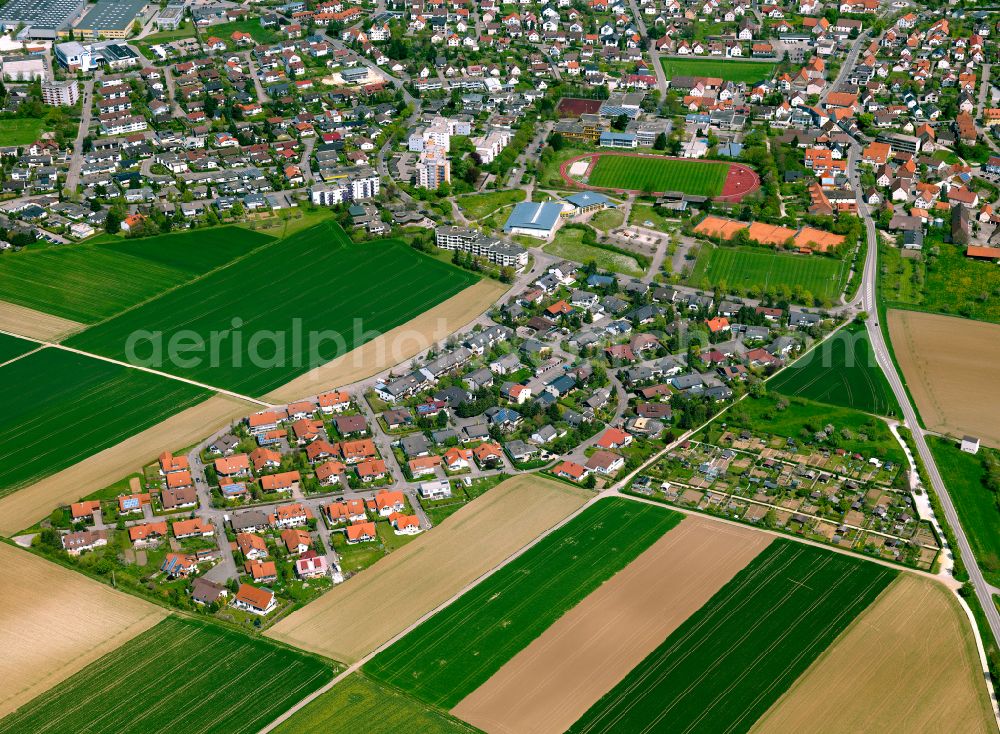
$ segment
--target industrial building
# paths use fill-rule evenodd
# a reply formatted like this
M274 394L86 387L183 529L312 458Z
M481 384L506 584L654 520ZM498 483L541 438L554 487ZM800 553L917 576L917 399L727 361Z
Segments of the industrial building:
M86 6L86 0L47 0L43 2L36 0L9 0L0 10L0 28L4 31L12 31L23 25L24 27L18 35L18 39L45 39L52 40L67 31L73 21L80 16Z
M102 38L120 39L128 37L131 33L134 22L142 13L149 0L99 0L90 10L79 24L74 29L77 36L84 38Z

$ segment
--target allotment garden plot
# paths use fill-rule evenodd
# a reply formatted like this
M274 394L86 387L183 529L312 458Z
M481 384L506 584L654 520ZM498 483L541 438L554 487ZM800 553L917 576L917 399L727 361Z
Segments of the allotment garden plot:
M0 734L51 734L70 731L113 734L171 732L227 734L255 732L331 678L334 671L320 660L257 638L209 623L171 617L72 676L45 695L0 721Z
M30 249L0 257L0 299L63 318L85 323L93 323L118 313L169 289L190 281L213 269L224 265L274 240L268 235L234 227L220 227L139 239L108 238L97 243Z
M353 245L337 224L327 222L299 232L192 283L178 288L71 338L67 343L84 350L119 358L127 356L129 336L144 331L151 334L149 340L134 342L133 358L167 372L247 394L263 394L411 319L476 282L477 276L421 254L396 239ZM172 360L168 346L173 338L193 338L197 346Z
M931 568L940 546L929 526L919 519L907 489L898 487L904 475L897 465L877 458L798 444L789 439L759 435L750 431L723 431L712 444L688 440L646 470L630 487L632 492L684 507L716 514L925 569Z
M655 506L619 498L601 499L469 591L363 666L366 674L412 694L429 704L449 708L477 688L555 621L630 562L680 521L680 515Z
M11 362L0 369L0 426L5 437L0 452L0 496L42 477L52 474L146 429L166 418L208 398L211 393L195 386L56 348L46 348Z
M898 572L877 564L785 540L776 540L676 631L568 730L575 733L652 731L658 729L693 732L746 731L795 680L882 591Z

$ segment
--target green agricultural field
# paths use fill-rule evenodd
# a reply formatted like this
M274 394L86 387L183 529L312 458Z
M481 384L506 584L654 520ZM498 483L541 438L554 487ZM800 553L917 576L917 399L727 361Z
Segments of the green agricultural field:
M552 242L544 246L543 250L548 253L584 264L594 261L599 269L638 277L643 275L645 270L635 258L613 251L592 245L583 242L584 230L576 227L564 227L558 230Z
M334 671L318 659L211 623L170 616L151 629L93 663L0 722L0 734L53 734L72 731L93 734L150 734L176 732L191 734L234 734L256 732L301 699L332 678Z
M354 673L310 703L276 728L274 734L356 734L361 731L370 734L394 734L405 731L419 732L423 734L459 734L477 732L475 728L359 673Z
M0 365L7 362L36 348L38 345L33 342L0 333Z
M790 541L776 540L718 592L570 728L575 734L664 730L691 732L747 732L754 723L897 575L896 570Z
M211 396L208 391L177 381L55 348L47 348L0 367L0 431L4 437L0 453L0 497L26 484L56 472L144 430L172 415L196 404Z
M777 250L756 248L716 247L707 244L702 246L688 282L692 286L702 288L716 288L753 293L780 292L810 306L815 298L825 302L834 302L844 289L849 268L844 261L828 257L784 253Z
M222 266L274 240L270 236L233 227L220 227L139 239L106 239L93 244L68 245L8 254L0 258L0 299L79 322L93 323L118 313L175 286L188 282L215 268Z
M850 324L768 381L768 390L786 395L803 397L815 401L887 416L898 415L898 407L889 384L877 364L864 325Z
M12 118L10 119L0 119L0 146L22 146L29 145L39 139L44 126L44 120L37 118Z
M469 219L478 220L501 208L506 207L519 202L524 201L526 193L523 189L510 189L506 190L464 196L454 199Z
M772 77L775 70L775 64L747 61L735 61L708 59L681 59L665 58L661 59L664 71L668 80L678 76L716 77L736 83L752 84Z
M814 440L814 434L829 425L834 427L833 434L822 444L830 448L841 448L850 453L859 453L866 457L876 457L894 462L897 467L905 463L905 456L883 420L859 411L811 401L800 397L781 397L770 394L761 398L749 398L734 405L726 414L725 422L729 428L745 428L794 439L806 445ZM722 433L722 421L715 421L706 429L711 443Z
M693 195L714 197L720 194L728 174L729 164L720 162L707 162L667 158L641 157L626 155L602 154L590 174L587 182L590 186L655 192L678 191Z
M450 709L472 692L573 606L624 567L681 520L682 515L619 498L602 499L405 636L364 666L365 673L435 706Z
M247 394L263 394L409 320L473 284L478 276L424 255L396 239L353 244L336 222L324 222L255 252L192 283L180 287L72 337L66 342L79 349L114 357L134 359L167 372ZM179 352L168 347L179 341L191 349Z
M982 447L977 455L962 452L954 441L933 436L925 436L954 504L963 528L967 535L974 554L988 582L994 585L1000 585L1000 510L997 503L997 496L985 484L988 474L986 462L998 462L1000 458L994 450Z

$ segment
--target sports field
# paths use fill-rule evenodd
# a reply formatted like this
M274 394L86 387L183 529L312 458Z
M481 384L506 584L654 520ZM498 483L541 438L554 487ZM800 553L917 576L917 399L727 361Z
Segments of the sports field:
M543 478L536 474L523 474L507 480L472 501L432 530L382 559L373 566L277 623L266 634L276 639L347 663L356 661L407 628L502 561L584 504L593 494L587 490Z
M988 582L1000 585L1000 509L997 496L985 485L988 475L984 462L989 460L1000 461L997 453L981 448L979 454L975 455L963 452L955 441L928 435L926 440L948 489L975 556Z
M898 415L898 407L888 382L876 362L864 325L852 324L841 330L768 381L768 390L791 396L796 396L885 416Z
M317 698L274 729L275 734L356 734L361 731L367 734L395 734L408 731L423 734L471 734L475 729L443 712L434 709L396 690L371 679L360 673L354 673Z
M132 240L118 239L92 244L67 245L8 254L0 259L0 299L77 322L94 323L226 264L275 239L267 235L234 227L220 227Z
M733 289L759 293L764 292L776 293L780 287L787 287L789 294L797 293L796 302L811 304L813 297L825 301L833 301L838 298L845 285L848 267L843 261L828 257L787 254L777 251L766 251L756 248L714 247L706 244L702 247L688 282L695 287Z
M661 157L602 154L589 174L588 185L602 188L625 189L656 192L669 191L678 191L692 195L713 197L721 194L729 169L729 164L720 162L707 162Z
M177 381L54 348L47 348L0 367L0 432L4 437L0 450L0 497L29 482L54 473L119 442L209 397L208 391Z
M0 120L0 146L26 146L38 140L44 125L44 120L37 118L13 118Z
M0 333L0 364L7 362L37 347L35 343Z
M333 670L316 658L210 623L169 616L156 626L78 672L49 692L0 722L0 734L52 734L71 731L108 734L178 732L192 734L256 732L310 692L332 678Z
M781 734L785 732L846 732L850 731L961 732L986 734L997 729L970 622L955 596L941 583L911 574L902 574L793 685L786 694L758 721L752 731L756 734Z
M409 693L430 704L449 709L489 679L500 668L565 613L680 522L683 516L661 508L618 498L600 500L461 597L364 665L365 673Z
M477 281L477 276L421 254L398 240L383 240L353 245L338 224L326 221L255 252L223 268L72 337L67 343L77 348L119 358L129 358L128 340L133 333L149 335L135 342L131 356L157 369L247 394L263 394L413 318ZM168 344L177 338L201 346L172 356Z
M573 732L632 732L665 729L690 732L745 732L897 575L894 569L781 539L776 540L696 613L690 617L650 655L569 729Z
M0 678L0 718L19 708L86 666L159 622L168 613L163 608L124 593L32 553L4 543L0 545L0 585L4 590L4 603L0 608Z
M712 77L734 82L751 84L772 78L776 65L760 62L715 60L716 59L683 59L663 58L661 60L665 74L668 80L678 76Z

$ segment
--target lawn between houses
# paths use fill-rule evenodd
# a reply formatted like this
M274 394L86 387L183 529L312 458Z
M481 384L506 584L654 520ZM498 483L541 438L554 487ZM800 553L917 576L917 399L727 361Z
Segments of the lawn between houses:
M44 120L37 118L11 118L7 119L0 119L0 146L26 146L38 140L44 126Z
M46 348L0 367L0 428L5 438L0 452L0 497L24 485L56 472L116 444L209 397L210 392L188 384L56 348Z
M619 498L607 498L599 501L429 619L367 663L363 669L367 675L398 688L431 705L449 709L475 690L569 609L630 562L683 519L681 514Z
M586 243L584 239L587 235L587 229L582 225L560 227L552 242L543 246L545 252L583 264L594 261L600 269L622 274L638 277L644 274L645 270L641 263L634 257L617 252L613 250Z
M790 254L760 247L718 247L703 243L687 283L700 288L718 288L724 291L733 289L749 293L779 293L784 289L795 301L812 305L813 297L825 302L832 302L839 297L845 286L849 267L843 260L817 255Z
M226 226L139 239L107 238L94 242L9 253L0 258L0 299L60 317L85 323L95 323L181 284L189 282L218 267L223 266L275 240L267 235Z
M864 325L851 323L768 381L768 389L789 396L799 396L815 401L886 416L898 416L898 406L884 375L876 363Z
M587 180L588 185L603 188L639 190L652 192L669 191L679 191L692 195L714 197L720 194L729 171L729 163L686 160L663 157L636 156L611 153L601 153Z
M721 78L726 81L750 84L768 79L772 76L776 65L762 62L718 60L712 59L690 59L662 58L661 62L667 79L679 76L712 77Z
M151 629L104 656L0 722L0 734L44 734L70 731L115 734L169 732L200 734L256 732L309 693L333 677L335 670L315 657L212 623L170 616Z
M745 732L882 591L899 572L879 565L781 539L776 540L696 613L691 616L652 653L569 729L573 733L646 731L668 726L674 731Z
M116 358L126 358L129 335L150 332L156 336L135 346L133 357L163 371L248 394L263 395L302 374L405 323L476 282L476 275L423 255L399 240L381 240L354 245L336 223L328 221L301 231L193 282L175 289L77 335L66 342L76 348ZM169 359L167 346L181 334L196 334L203 348L183 354L183 359ZM208 349L213 338L218 339L216 353Z

